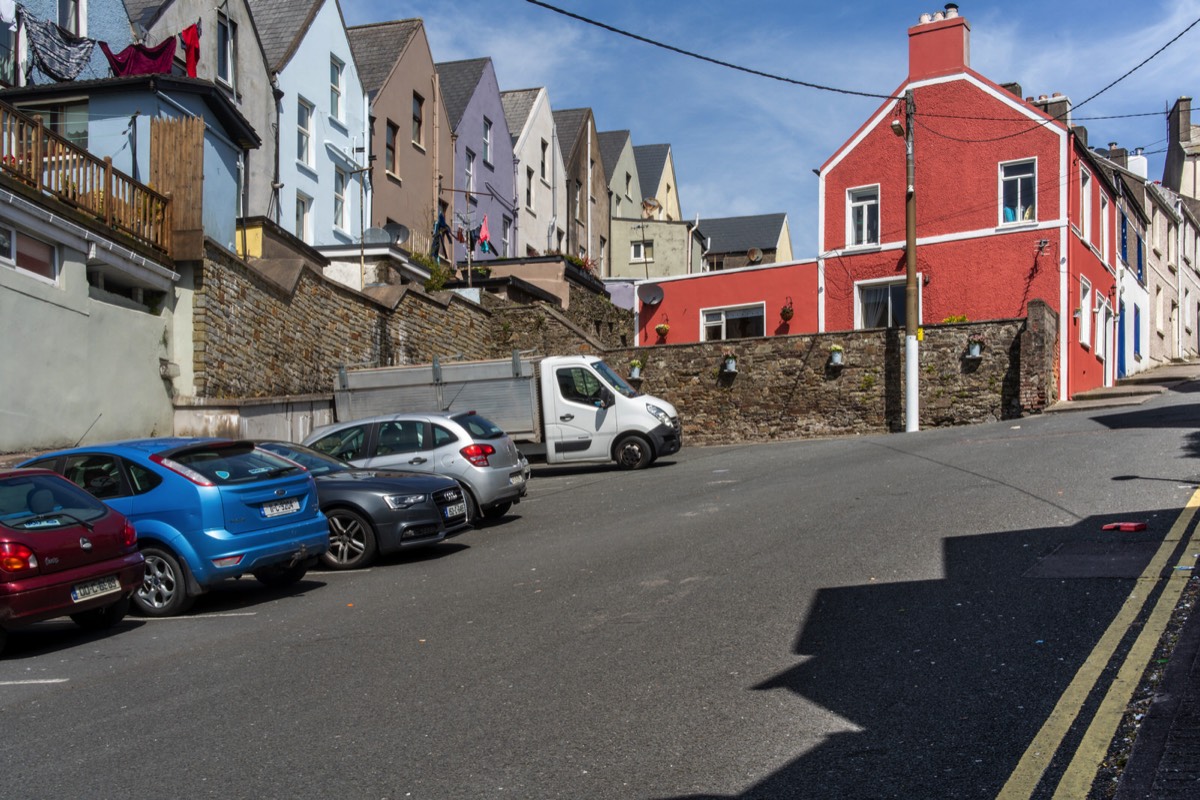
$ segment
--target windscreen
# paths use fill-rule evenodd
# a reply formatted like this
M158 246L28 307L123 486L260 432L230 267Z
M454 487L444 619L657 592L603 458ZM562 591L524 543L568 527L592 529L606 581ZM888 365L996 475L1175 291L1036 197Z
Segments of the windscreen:
M598 361L591 364L592 368L596 370L612 388L624 396L632 398L638 396L639 392L628 384L625 380L603 361Z

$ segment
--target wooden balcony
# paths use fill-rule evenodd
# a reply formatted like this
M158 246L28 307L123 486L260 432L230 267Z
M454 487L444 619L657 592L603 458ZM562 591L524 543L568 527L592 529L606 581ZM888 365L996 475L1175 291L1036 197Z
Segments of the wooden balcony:
M172 255L172 212L170 196L161 194L114 168L110 157L98 158L45 127L40 116L28 116L0 101L0 171L37 190L46 193L114 229L122 232L168 256Z

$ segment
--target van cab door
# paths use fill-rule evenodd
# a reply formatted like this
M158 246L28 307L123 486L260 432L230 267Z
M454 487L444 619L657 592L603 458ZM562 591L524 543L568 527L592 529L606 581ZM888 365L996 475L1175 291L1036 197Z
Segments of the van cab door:
M544 410L548 412L544 421L547 443L547 460L551 463L608 460L613 439L618 429L617 409L612 393L592 370L582 365L556 367L552 395Z

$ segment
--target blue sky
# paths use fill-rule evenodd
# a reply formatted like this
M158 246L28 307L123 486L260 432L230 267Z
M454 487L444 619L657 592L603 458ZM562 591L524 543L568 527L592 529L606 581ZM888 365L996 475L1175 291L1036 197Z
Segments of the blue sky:
M502 90L546 86L554 108L592 107L600 130L630 129L635 144L672 144L683 214L688 218L787 212L797 259L816 256L817 180L813 172L865 121L881 101L788 85L691 59L590 26L521 0L473 0L398 2L341 0L348 25L420 16L424 19L435 61L491 56ZM940 10L944 3L867 0L828 3L708 0L651 3L628 0L546 0L574 13L720 60L802 81L879 94L893 92L907 73L907 31L922 13ZM1152 1L1140 4L1103 0L966 2L958 3L971 28L971 67L996 83L1020 82L1025 96L1062 92L1077 104L1126 72L1200 18L1200 0ZM1078 111L1077 117L1163 112L1181 95L1200 96L1200 24L1149 63ZM1083 120L1093 146L1144 147L1150 155L1150 178L1160 178L1166 135L1165 115L1125 119Z

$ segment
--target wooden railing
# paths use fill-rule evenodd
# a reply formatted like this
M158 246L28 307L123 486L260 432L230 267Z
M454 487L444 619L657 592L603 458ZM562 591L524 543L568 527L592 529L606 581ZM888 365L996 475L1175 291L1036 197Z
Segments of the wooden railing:
M114 168L110 157L98 158L45 127L40 116L28 116L0 101L0 168L5 173L38 190L49 194L113 228L124 232L166 254L171 255L171 199Z

